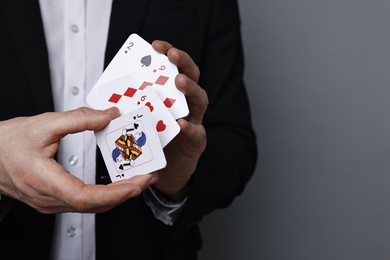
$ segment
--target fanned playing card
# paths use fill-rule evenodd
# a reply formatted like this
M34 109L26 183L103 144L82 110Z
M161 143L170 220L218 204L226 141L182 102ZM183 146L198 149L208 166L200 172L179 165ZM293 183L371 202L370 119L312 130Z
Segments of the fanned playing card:
M101 104L98 97L98 89L101 84L115 79L126 74L134 72L148 67L156 63L163 61L168 61L167 56L154 50L150 43L149 43L137 34L132 33L124 43L97 81L87 96L86 101L92 108L101 109Z
M108 82L100 89L100 96L103 104L103 109L115 106L119 108L122 114L126 114L141 106L146 106L150 111L152 120L159 137L162 147L164 147L179 133L180 129L179 125L158 96L152 88L147 88L143 90L136 89L134 86L138 84L135 79L131 78L124 81L122 80L116 80Z
M178 73L178 70L176 66L168 61L163 61L149 67L117 78L111 81L101 84L98 88L98 93L101 103L101 108L105 109L122 101L121 96L129 96L148 89L153 89L161 100L172 116L177 119L187 116L189 111L185 95L176 88L175 82L175 78Z
M189 112L185 95L176 88L175 78L178 73L178 68L168 60L167 56L159 53L153 49L152 45L136 34L131 34L104 71L87 96L86 101L89 106L96 109L105 109L116 105L121 111L121 116L108 124L106 128L96 133L97 142L101 151L112 181L116 181L125 178L130 178L135 175L148 173L165 167L166 162L162 148L166 146L179 132L181 128L175 120L187 116Z
M97 139L97 143L101 151L112 182L118 181L122 179L127 179L137 175L149 173L160 169L166 167L166 161L161 144L151 118L150 111L147 107L143 106L135 110L113 120L103 129L95 133Z
M175 78L178 73L178 69L175 65L168 61L163 61L149 67L124 76L122 77L131 77L135 79L138 83L137 87L142 90L147 88L151 88L155 91L169 111L175 119L179 119L188 115L189 111L186 99L184 94L176 88L175 82Z

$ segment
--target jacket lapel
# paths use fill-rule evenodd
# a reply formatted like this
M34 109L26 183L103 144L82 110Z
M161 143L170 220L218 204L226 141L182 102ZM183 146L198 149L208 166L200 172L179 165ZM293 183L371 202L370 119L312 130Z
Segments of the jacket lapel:
M36 0L23 1L25 0L3 0L1 3L5 12L5 15L20 58L23 70L24 70L32 89L33 97L36 103L40 113L53 110L53 106L49 67L48 62L48 57L45 40L43 26L40 14L39 2Z
M150 0L113 0L107 44L105 56L105 67L106 67L131 33L141 34L145 17L148 9Z

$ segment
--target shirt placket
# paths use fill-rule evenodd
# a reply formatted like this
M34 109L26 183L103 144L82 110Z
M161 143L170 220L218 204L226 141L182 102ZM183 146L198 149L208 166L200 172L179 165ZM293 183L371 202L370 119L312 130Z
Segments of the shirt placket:
M63 107L64 111L72 110L85 105L85 88L86 62L85 23L85 0L65 1L64 41L65 45L64 70ZM62 255L64 252L69 259L83 259L83 215L75 213L65 213L62 217L62 229L63 237L66 242L62 244L68 246L70 250L63 249ZM67 136L61 141L62 151L62 163L67 170L75 176L83 180L84 178L83 164L84 160L84 145L85 133L72 134Z

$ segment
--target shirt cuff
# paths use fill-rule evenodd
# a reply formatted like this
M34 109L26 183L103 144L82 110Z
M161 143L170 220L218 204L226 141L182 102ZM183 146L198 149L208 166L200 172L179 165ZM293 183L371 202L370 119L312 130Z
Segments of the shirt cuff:
M156 189L150 186L143 192L143 196L146 203L151 209L155 217L167 225L172 226L177 219L185 205L187 200L187 196L183 201L179 202L174 201L168 198L163 194Z

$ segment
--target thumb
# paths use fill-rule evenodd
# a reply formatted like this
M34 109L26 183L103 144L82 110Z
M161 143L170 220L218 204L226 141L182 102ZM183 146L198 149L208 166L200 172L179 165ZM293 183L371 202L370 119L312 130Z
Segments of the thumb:
M110 108L106 110L97 110L85 107L81 107L74 110L63 112L58 112L64 114L61 116L57 116L53 115L50 126L52 127L52 132L56 135L63 136L70 133L74 133L81 132L87 130L99 130L106 126L110 121L114 119L120 115L119 109L115 107Z

